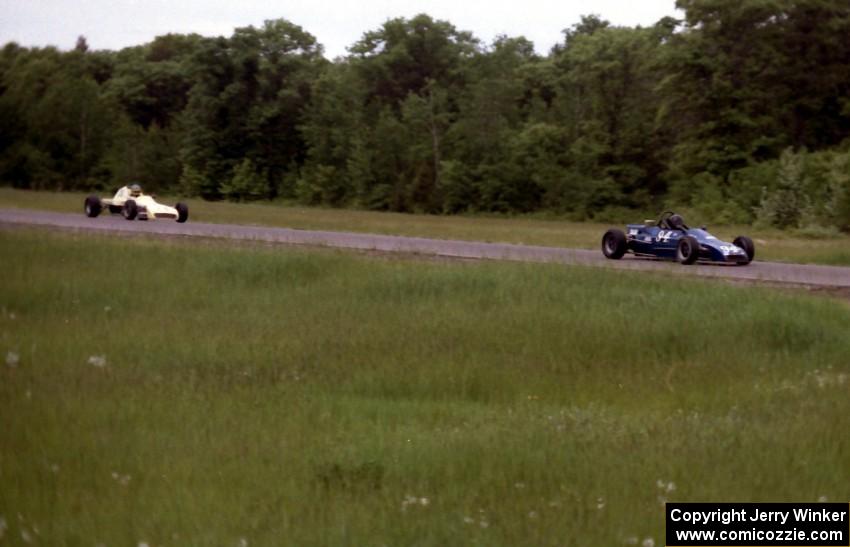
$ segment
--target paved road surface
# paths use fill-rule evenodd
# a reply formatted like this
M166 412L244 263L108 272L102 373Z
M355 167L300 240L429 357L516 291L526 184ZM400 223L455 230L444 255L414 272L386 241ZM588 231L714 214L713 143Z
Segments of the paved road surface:
M747 266L700 265L684 266L673 263L638 259L628 256L618 261L605 259L600 251L522 245L434 239L339 232L313 231L269 227L200 223L191 221L181 224L168 220L146 222L142 221L128 222L119 216L103 215L96 219L87 218L82 214L56 213L17 209L0 209L0 224L49 226L56 228L100 232L142 233L154 236L176 236L218 238L267 242L296 245L323 246L386 252L413 253L448 257L576 264L622 269L662 271L682 275L693 275L775 283L788 283L827 287L850 287L850 267L787 264L756 261Z

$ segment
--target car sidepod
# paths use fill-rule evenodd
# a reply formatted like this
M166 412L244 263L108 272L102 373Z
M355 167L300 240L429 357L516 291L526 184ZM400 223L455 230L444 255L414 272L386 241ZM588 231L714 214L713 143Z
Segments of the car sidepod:
M652 257L668 259L675 259L677 248L680 240L685 234L679 230L670 230L662 229L657 226L635 225L627 225L627 241L629 249L637 256Z

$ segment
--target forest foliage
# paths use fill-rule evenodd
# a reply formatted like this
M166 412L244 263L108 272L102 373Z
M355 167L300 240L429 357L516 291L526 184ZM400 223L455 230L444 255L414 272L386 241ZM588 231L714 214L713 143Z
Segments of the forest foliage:
M0 182L20 188L103 191L134 180L150 190L229 200L296 199L304 203L382 210L439 213L484 212L543 212L575 218L615 219L634 209L687 208L712 221L761 224L819 232L850 228L850 4L844 0L677 0L684 19L665 18L648 28L617 27L592 14L564 31L562 40L544 57L523 37L500 36L488 45L449 23L426 15L388 20L349 47L347 56L328 61L314 35L283 18L235 30L230 38L169 34L121 51L91 50L83 36L71 52L6 44L0 52Z

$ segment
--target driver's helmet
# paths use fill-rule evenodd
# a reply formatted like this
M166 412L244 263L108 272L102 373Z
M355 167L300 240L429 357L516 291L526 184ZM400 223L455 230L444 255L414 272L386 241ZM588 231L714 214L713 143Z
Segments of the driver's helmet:
M133 184L129 186L130 192L131 197L135 197L134 198L138 197L142 194L142 190L140 185L138 184Z
M684 230L684 221L681 215L674 214L669 217L667 221L668 225L672 229Z

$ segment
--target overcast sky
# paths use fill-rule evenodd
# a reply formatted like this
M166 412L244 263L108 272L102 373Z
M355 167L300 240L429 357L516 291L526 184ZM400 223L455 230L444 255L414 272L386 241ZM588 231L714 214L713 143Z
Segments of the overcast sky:
M648 26L667 15L677 16L674 0L362 0L356 2L341 0L296 1L246 0L0 0L0 45L13 40L24 46L56 46L62 49L72 49L79 35L85 35L91 49L118 49L151 41L156 36L169 33L196 33L207 36L230 36L234 28L251 25L259 26L267 19L285 18L313 34L324 47L327 58L346 54L346 49L360 38L364 32L377 29L388 19L426 13L437 19L447 20L460 30L468 30L485 43L490 43L496 35L523 36L533 41L539 53L546 53L561 37L561 31L579 21L581 15L598 14L615 25Z

